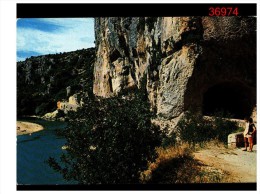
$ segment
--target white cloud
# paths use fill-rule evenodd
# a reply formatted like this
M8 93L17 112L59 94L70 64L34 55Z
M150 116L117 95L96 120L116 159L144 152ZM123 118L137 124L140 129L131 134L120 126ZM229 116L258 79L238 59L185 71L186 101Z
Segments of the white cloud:
M48 32L39 30L34 28L29 28L17 27L17 51L30 52L36 52L42 54L47 54L72 51L79 49L85 48L94 47L94 19L88 18L56 18L50 19L50 18L39 19L46 23L53 24L63 27L56 31L52 31Z
M20 61L24 61L26 59L23 57L18 57L17 55L17 60L15 60L19 62Z

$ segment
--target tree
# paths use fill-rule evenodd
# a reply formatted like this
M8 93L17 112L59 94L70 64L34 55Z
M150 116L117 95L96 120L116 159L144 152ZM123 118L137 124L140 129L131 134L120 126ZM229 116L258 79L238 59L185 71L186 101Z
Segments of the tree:
M139 183L139 174L147 168L147 161L151 161L156 158L155 147L160 145L163 135L158 126L153 125L151 120L154 115L150 110L150 105L147 99L147 94L142 90L135 90L126 94L121 94L116 97L105 99L90 96L85 101L84 106L76 112L71 112L68 127L64 130L60 132L67 140L66 146L67 146L66 152L60 157L60 163L53 158L49 158L48 162L51 167L62 174L65 179L70 180L75 180L82 184L102 184L133 183Z

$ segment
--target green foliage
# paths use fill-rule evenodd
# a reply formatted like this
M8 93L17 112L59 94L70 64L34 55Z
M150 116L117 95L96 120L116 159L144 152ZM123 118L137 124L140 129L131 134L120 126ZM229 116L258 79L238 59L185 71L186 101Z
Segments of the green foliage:
M225 119L221 113L217 113L214 118L214 125L213 130L214 128L214 133L216 136L216 138L222 142L227 143L227 138L229 134L234 132L238 130L239 128L236 122Z
M68 180L75 180L82 184L107 184L130 183L139 183L139 174L147 168L147 161L152 161L156 156L155 147L160 145L161 141L162 133L159 128L151 123L151 119L154 115L150 111L150 106L148 102L146 94L136 90L134 94L121 94L117 97L105 99L99 98L95 98L91 96L86 100L84 106L76 112L70 112L69 116L70 120L67 128L60 132L67 140L66 146L68 146L65 153L61 157L59 162L50 157L49 161L51 167L59 172Z
M43 115L47 112L46 111L51 110L51 107L53 107L53 104L51 102L43 102L39 103L40 105L36 107L35 112L36 115Z
M213 139L217 139L221 141L222 142L226 143L227 138L228 134L232 133L238 129L238 127L237 123L226 119L222 117L222 114L217 114L214 116L210 118L205 118L202 114L194 112L188 111L187 110L185 117L184 117L180 120L178 124L177 129L179 135L182 140L194 145L197 143L201 144L206 141L212 140Z
M63 110L58 109L58 112L56 116L58 118L65 117L66 116Z
M164 148L171 147L171 146L175 146L177 142L176 140L177 136L175 132L173 132L167 136L163 138L161 146Z
M37 114L38 115L43 115L48 112L52 112L56 107L57 102L67 98L66 87L71 86L71 94L79 93L85 90L84 92L88 91L92 91L93 79L93 67L95 55L94 54L96 49L92 48L72 52L57 54L52 54L36 57L32 57L22 62L17 62L17 112L18 116L31 115Z
M236 131L233 131L235 132L233 133L244 132L245 128L244 130L244 127L238 127Z

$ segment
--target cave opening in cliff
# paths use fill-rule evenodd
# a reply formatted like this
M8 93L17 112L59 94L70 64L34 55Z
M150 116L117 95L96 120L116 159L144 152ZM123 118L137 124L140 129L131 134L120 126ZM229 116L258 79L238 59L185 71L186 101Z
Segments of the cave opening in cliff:
M239 119L243 119L250 116L252 112L253 106L253 100L252 96L250 89L243 85L239 83L233 83L228 82L224 83L218 84L210 88L204 93L203 100L203 114L206 115L210 116L214 115L218 112L222 113L224 117L229 117Z

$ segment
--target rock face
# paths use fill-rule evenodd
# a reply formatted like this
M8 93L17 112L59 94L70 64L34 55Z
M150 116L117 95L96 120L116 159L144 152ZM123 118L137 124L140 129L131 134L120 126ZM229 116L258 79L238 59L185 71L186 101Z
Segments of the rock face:
M64 101L60 102L59 100L59 104L58 108L57 106L58 110L62 110L66 115L68 112L69 111L76 111L78 107L79 108L81 105L81 101L79 103L79 99L77 98L80 98L80 101L81 99L80 95L74 94L74 95L69 97L69 101Z
M52 111L56 110L58 101L62 101L69 100L74 109L76 102L75 96L72 94L79 93L85 93L92 90L93 82L93 66L95 54L95 50L92 48L65 53L53 54L29 58L22 62L17 62L17 110L18 116L31 115L43 115L48 112L52 112L51 118L57 113Z
M178 118L183 112L191 107L198 107L204 114L209 115L219 109L231 112L237 118L251 115L256 103L256 22L255 17L154 17L136 18L95 18L96 58L94 68L94 81L93 90L96 95L106 97L116 95L119 91L134 87L139 87L142 79L147 76L147 89L152 108L157 112L158 116L168 119Z

